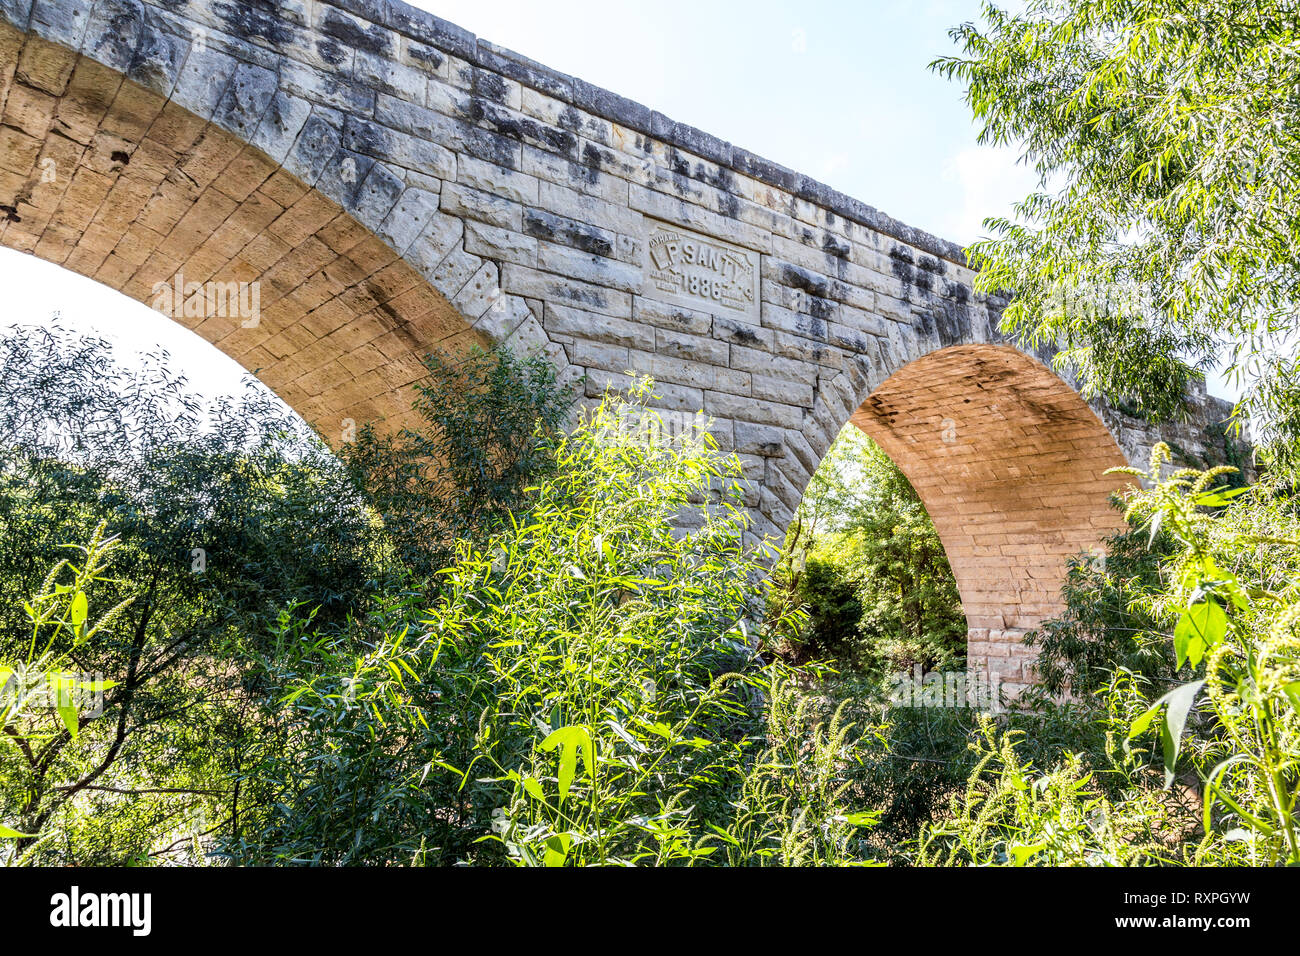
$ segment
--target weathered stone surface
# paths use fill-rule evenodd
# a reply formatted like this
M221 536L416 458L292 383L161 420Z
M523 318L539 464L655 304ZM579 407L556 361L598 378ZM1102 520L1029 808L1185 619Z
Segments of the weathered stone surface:
M1170 438L1191 462L1221 460L1229 448L1211 426L1228 410L1202 393L1189 396L1189 420L1155 428L1101 403L1088 404L1045 364L1051 355L1022 352L997 332L1004 301L975 294L962 251L808 178L393 0L287 0L273 5L204 0L0 0L0 239L151 304L178 281L259 289L260 314L171 313L256 374L333 441L347 421L403 424L424 353L498 342L551 357L563 383L584 379L583 401L653 374L658 413L692 421L703 411L721 448L739 453L757 534L780 534L835 434L849 420L875 437L904 469L931 511L956 573L970 627L970 659L1017 685L1033 677L1020 634L1056 609L1064 558L1097 543L1114 524L1107 466L1145 460L1154 441Z
M240 64L236 68L214 113L214 120L227 130L244 139L249 139L260 124L264 112L269 106L278 88L278 77L271 71L247 64Z

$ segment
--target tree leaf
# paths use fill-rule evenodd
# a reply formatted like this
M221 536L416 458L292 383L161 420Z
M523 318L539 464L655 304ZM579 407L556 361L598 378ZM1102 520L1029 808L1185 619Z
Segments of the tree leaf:
M62 702L62 698L57 707L57 711L62 722L74 740L77 738L79 727L79 717L78 710L75 704Z
M1194 641L1200 649L1196 651L1198 658L1204 649L1203 644L1197 636L1191 622L1191 615L1189 610L1184 610L1180 616L1174 630L1173 640L1176 653L1176 669L1180 670L1193 652L1191 645Z
M873 826L878 822L879 816L879 811L866 811L864 812L852 813L844 815L844 822L854 826L863 827L869 827Z
M1293 681L1283 686L1283 691L1290 701L1294 709L1300 713L1300 681Z
M69 608L69 619L75 631L79 633L82 629L88 613L88 602L84 592L78 591L71 602Z
M558 782L561 802L567 797L576 771L577 758L580 751L589 776L594 776L594 746L587 728L582 725L568 725L551 732L539 745L541 750L546 751L560 748L559 761Z
M1014 866L1024 866L1030 858L1046 848L1048 842L1044 841L1030 845L1008 845L1008 853L1012 860Z
M526 792L540 802L545 802L545 794L539 782L531 776L523 778L522 783Z
M1172 785L1175 766L1181 747L1181 739L1189 711L1196 696L1204 683L1204 679L1183 684L1171 691L1161 699L1166 702L1165 720L1162 729L1162 743L1166 775L1165 782L1166 789Z
M1178 686L1162 696L1130 724L1128 739L1133 739L1146 731L1161 708L1165 708L1165 719L1161 726L1161 739L1166 775L1166 789L1172 784L1174 766L1180 751L1181 739L1188 713L1196 695L1204 684L1204 678Z
M570 850L572 839L568 833L560 833L548 837L545 842L544 867L560 867L564 865Z
M1182 613L1173 632L1178 668L1182 667L1185 662L1190 662L1193 668L1199 666L1206 650L1218 644L1226 634L1227 617L1224 610L1214 598L1208 597L1204 601L1192 605Z

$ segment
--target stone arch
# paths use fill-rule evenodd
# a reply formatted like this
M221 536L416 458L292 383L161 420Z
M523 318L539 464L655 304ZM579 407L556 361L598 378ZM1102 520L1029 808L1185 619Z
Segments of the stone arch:
M1002 342L943 346L909 361L880 381L864 380L861 398L845 417L884 449L909 479L928 510L950 561L967 616L969 667L995 675L1012 694L1033 681L1032 653L1021 641L1026 632L1061 609L1060 588L1070 556L1096 550L1105 536L1123 526L1122 515L1109 504L1110 495L1133 482L1129 476L1104 473L1129 462L1109 427L1076 390L1036 357Z
M500 291L496 264L464 250L463 221L438 211L438 194L406 172L343 147L335 116L291 103L246 67L222 77L197 40L183 48L137 5L101 3L89 18L74 5L59 5L66 44L0 25L0 244L57 263L169 314L250 370L333 442L348 422L382 421L395 428L411 414L408 387L424 375L421 360L430 350L456 351L507 340L523 350L546 347L546 339L526 300ZM138 17L96 18L105 7ZM77 37L94 57L77 52Z

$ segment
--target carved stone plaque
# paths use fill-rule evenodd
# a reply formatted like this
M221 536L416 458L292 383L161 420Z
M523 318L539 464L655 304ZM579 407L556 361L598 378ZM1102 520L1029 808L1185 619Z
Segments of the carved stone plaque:
M747 316L757 321L759 314L759 256L756 252L673 225L651 220L645 255L646 282L642 292L648 297L720 315Z

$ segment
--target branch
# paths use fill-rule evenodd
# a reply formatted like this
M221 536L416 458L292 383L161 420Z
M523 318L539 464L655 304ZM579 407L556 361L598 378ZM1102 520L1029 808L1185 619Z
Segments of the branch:
M90 790L129 795L158 794L170 793L175 794L210 795L221 795L230 792L226 790L195 789L185 788L146 788L130 789L99 785L79 784L68 785L51 788L56 791L67 791Z
M159 856L171 852L183 843L206 836L212 833L231 822L229 817L205 831L180 838L165 848L149 852L148 857Z

